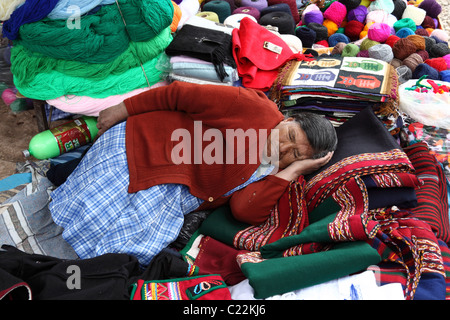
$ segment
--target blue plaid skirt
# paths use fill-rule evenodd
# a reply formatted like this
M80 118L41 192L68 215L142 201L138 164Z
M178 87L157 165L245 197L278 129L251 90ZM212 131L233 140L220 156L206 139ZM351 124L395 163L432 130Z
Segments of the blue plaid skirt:
M73 248L81 259L90 258L107 253L125 253L135 256L143 266L148 265L153 257L177 238L183 224L184 216L198 208L203 201L190 194L187 186L178 184L162 184L134 193L128 193L129 176L125 144L125 121L108 130L96 141L77 167L68 178L66 182L52 192L49 206L54 222L64 228L63 237ZM261 179L265 174L258 171L242 185L229 192L233 192L254 181Z

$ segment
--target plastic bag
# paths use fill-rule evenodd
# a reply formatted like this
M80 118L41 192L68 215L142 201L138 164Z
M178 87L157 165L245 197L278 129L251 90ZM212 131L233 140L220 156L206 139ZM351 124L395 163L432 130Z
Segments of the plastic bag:
M450 129L450 93L444 90L450 88L450 83L436 80L427 80L422 78L418 80L409 80L399 86L400 101L399 106L400 110L409 117L423 124L448 129Z

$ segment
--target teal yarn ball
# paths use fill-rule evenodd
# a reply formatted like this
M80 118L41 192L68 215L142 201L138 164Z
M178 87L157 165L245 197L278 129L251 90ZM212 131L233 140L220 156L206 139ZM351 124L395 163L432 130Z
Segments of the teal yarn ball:
M218 15L220 24L221 23L223 23L226 18L231 15L231 9L230 5L227 1L223 1L216 0L208 2L204 5L202 11L205 11L214 12Z

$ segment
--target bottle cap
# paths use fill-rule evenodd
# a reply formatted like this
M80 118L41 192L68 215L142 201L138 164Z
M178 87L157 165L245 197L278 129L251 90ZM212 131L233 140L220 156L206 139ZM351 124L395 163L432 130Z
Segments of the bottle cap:
M30 153L29 150L23 150L22 152L25 158L26 158L30 157Z

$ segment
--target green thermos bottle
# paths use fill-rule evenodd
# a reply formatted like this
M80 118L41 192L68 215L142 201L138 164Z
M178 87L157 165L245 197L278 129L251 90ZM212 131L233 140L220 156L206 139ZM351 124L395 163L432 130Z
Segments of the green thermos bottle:
M32 156L40 160L53 158L82 146L93 141L98 133L97 125L97 118L84 116L83 117L69 121L53 128L39 133L30 140L29 149L23 151L24 156L27 157Z

